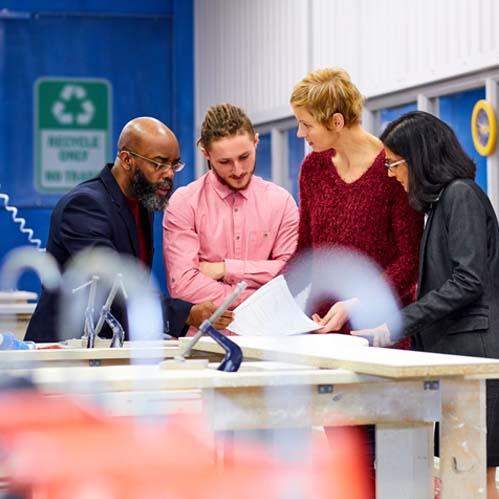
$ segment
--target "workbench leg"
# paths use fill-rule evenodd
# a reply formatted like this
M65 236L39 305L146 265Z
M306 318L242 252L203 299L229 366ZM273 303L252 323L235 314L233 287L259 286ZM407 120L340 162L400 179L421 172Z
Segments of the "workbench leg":
M433 423L423 423L419 425L406 426L382 424L376 425L376 499L429 499L433 497L433 482L432 478L433 460Z
M440 464L441 486L441 499L456 499L461 498L486 499L486 405L485 380L479 380L449 379L441 380L442 408L440 431Z

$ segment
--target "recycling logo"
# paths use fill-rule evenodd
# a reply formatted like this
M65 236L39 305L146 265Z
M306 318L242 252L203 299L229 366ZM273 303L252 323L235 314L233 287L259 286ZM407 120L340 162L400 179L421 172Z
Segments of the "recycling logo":
M37 79L34 85L34 143L36 173L35 188L40 192L54 193L65 192L77 184L97 175L103 165L111 159L111 84L108 80L96 78L62 78L49 76Z
M54 102L51 111L53 116L60 124L69 126L74 125L84 126L89 124L92 120L95 114L95 107L92 101L88 98L86 90L83 86L72 84L66 84L61 91L58 100Z

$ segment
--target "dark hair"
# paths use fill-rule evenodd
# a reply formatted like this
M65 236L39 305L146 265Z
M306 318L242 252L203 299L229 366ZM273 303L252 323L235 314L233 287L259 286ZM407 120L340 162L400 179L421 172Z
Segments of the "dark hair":
M431 114L420 111L407 113L387 125L380 138L384 145L407 162L409 179L409 202L416 210L425 211L435 199L443 188L455 179L464 178L475 179L476 167L474 163L464 151L452 129L443 121Z

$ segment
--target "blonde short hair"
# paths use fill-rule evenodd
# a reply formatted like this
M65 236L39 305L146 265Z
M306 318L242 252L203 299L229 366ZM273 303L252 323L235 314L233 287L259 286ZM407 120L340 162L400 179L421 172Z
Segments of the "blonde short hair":
M338 68L323 68L311 72L295 85L289 102L296 107L303 107L322 125L328 127L332 117L336 113L342 113L346 127L360 123L363 104L363 98L358 89L352 82L349 75L345 70Z

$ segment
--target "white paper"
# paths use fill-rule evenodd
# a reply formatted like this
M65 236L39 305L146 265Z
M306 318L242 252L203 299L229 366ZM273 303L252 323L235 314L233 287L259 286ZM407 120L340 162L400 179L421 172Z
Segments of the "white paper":
M260 288L256 292L234 309L235 319L227 328L231 331L240 335L261 335L280 336L304 333L320 329L321 326L306 316L292 295L283 276L278 276Z

